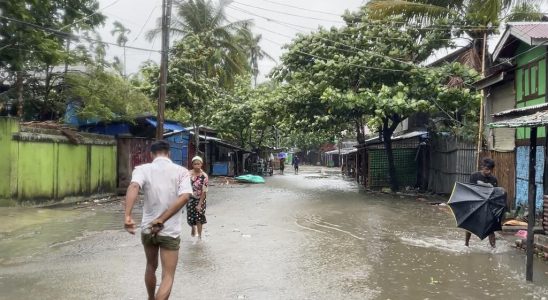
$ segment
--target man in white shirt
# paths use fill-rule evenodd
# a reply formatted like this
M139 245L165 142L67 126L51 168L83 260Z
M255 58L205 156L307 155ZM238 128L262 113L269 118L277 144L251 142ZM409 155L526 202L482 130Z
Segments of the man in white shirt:
M165 141L157 141L151 145L151 150L153 162L136 167L133 172L131 182L127 190L124 226L127 231L134 235L136 231L136 225L132 217L132 210L141 188L144 193L143 218L141 224L141 238L147 261L145 275L145 282L149 300L153 299L158 300L168 299L172 288L176 268L178 260L178 256L182 226L182 209L188 201L192 191L189 172L186 168L173 163L169 158L170 144ZM155 273L158 266L158 254L160 255L162 266L162 274L161 283L156 294L156 277Z

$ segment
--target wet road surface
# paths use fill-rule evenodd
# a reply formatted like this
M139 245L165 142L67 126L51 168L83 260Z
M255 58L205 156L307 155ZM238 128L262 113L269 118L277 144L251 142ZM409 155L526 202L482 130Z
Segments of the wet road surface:
M190 228L182 237L179 263L171 299L501 299L548 299L548 263L535 259L535 281L527 284L524 279L525 254L512 248L513 238L499 239L496 250L490 249L487 240L472 239L470 248L463 247L463 233L454 227L454 220L445 208L401 196L365 193L352 182L335 176L323 177L310 172L297 175L288 173L267 178L266 185L225 185L220 182L210 188L204 240L198 242L190 237ZM48 209L0 208L0 299L147 299L143 280L144 256L138 236L131 236L121 229L123 214L120 202L97 204L92 203L84 206Z

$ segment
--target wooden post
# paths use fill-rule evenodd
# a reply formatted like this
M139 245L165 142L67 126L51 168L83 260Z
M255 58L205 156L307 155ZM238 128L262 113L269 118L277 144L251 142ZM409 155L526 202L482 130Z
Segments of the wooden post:
M163 0L162 7L162 47L161 54L160 77L160 84L158 105L157 118L156 139L158 140L163 139L164 127L164 119L165 103L167 91L168 62L169 38L169 30L171 19L171 4L172 0Z
M526 276L526 281L533 281L533 269L534 247L534 232L536 208L536 186L535 182L536 172L536 159L537 137L537 128L532 126L530 134L530 142L529 165L529 178L528 201L528 216L527 239Z
M479 167L480 161L480 157L482 149L483 134L484 128L484 116L485 112L484 108L485 102L485 92L482 88L481 92L480 111L478 139L477 150L476 163L476 167ZM482 59L482 67L481 65L482 78L486 78L486 59L487 37L487 31L485 31L483 36Z

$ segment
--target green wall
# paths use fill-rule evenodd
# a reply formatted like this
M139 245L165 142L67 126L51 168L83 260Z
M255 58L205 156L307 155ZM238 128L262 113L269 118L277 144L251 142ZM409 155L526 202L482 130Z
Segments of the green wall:
M416 155L417 149L407 149L405 148L401 149L393 149L394 162L396 169L396 177L400 186L403 187L409 186L414 187L417 182L417 166ZM369 165L368 183L367 187L389 187L389 180L388 161L385 149L368 149Z
M62 136L51 138L51 135L44 135L48 137L43 139L39 133L33 133L30 137L19 132L18 122L14 119L0 118L0 175L7 180L0 181L0 198L17 200L21 202L29 200L35 201L46 200L60 200L68 196L77 196L114 191L116 184L116 145L114 139L82 143L77 145L67 143ZM11 137L15 132L15 138Z
M534 105L546 103L546 71L546 62L547 48L543 46L529 50L534 47L521 42L518 48L516 61L517 65L515 77L516 108L528 107ZM516 139L529 139L530 135L530 128L518 128L516 131ZM546 137L545 127L538 128L538 137ZM530 88L538 85L538 89Z
M11 165L12 157L11 159L12 134L19 130L18 122L14 119L5 117L0 117L0 198L8 198L11 193L11 182L10 178L11 170Z

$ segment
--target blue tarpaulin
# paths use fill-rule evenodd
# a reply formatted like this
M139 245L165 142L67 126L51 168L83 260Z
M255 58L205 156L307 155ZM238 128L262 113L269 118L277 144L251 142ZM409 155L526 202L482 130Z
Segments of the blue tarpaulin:
M179 131L184 131L188 130L179 123L171 121L166 121L168 120L164 121L164 131L170 131L174 132ZM146 121L150 124L155 127L157 127L157 122L155 118L146 118Z

